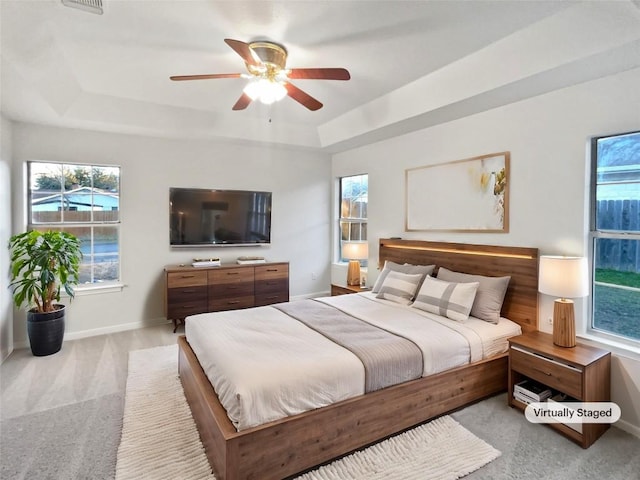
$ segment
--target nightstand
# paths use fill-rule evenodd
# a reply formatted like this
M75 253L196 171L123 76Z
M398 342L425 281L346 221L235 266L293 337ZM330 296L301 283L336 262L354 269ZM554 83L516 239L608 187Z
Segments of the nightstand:
M331 287L331 296L335 296L340 295L357 293L369 291L372 289L369 287L352 286L332 284Z
M579 402L610 402L610 378L611 352L578 343L575 347L565 348L554 345L552 335L541 332L532 332L509 339L508 404L523 411L527 406L513 396L514 385L529 378L549 387L552 391L567 395ZM584 448L588 448L594 442L609 428L610 424L585 423L579 424L581 428L577 429L561 423L546 424L561 433Z

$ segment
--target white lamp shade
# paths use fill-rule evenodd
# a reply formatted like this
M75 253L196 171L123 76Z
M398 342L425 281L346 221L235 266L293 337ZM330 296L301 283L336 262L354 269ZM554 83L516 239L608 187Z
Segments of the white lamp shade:
M368 259L368 242L342 242L342 257L347 259L354 260L363 260Z
M538 289L541 293L562 298L576 298L588 295L589 289L588 263L586 258L582 257L546 256L540 256L539 283Z

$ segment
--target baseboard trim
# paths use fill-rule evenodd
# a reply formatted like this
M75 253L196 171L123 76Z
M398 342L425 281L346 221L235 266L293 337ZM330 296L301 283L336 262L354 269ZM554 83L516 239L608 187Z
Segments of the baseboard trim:
M618 420L614 425L616 427L640 439L640 427L634 425L626 421L622 420Z
M159 325L172 323L164 318L155 319L144 321L128 323L93 329L74 332L65 332L64 341L74 340L96 336L121 332ZM14 342L14 349L26 348L30 347L28 340Z
M65 339L72 340L107 334L115 333L125 331L165 324L169 323L171 322L163 318L159 318L141 322L134 322L95 329L87 330L65 334Z
M9 357L16 347L15 348L15 344L12 343L12 344L8 350L4 354L0 360L0 364L1 364Z

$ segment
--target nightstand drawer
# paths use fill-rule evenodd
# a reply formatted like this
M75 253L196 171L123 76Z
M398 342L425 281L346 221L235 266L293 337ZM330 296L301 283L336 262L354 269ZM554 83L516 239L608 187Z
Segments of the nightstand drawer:
M331 295L333 296L358 293L362 292L371 291L371 289L367 287L353 286L347 286L332 284L331 287Z
M582 399L583 395L582 390L582 371L578 368L540 356L534 353L515 347L511 347L509 356L511 364L510 368L519 372L552 388L563 392L577 399Z

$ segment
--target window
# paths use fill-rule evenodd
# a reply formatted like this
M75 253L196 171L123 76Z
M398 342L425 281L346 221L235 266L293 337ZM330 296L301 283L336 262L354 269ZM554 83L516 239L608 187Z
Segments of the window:
M80 269L80 283L78 287L116 282L120 281L119 240L119 224L120 168L111 166L76 165L41 162L28 162L29 185L28 196L28 229L41 231L60 230L74 235L79 238L84 256Z
M349 261L342 257L342 243L348 241L367 241L367 213L368 191L368 175L364 174L362 175L350 176L340 178L340 203L339 224L340 238L339 251L340 261ZM363 266L366 266L366 261L363 261Z
M591 144L591 165L592 191L590 240L592 260L592 286L591 325L592 331L621 338L640 346L640 259L640 132L623 134L594 138Z

